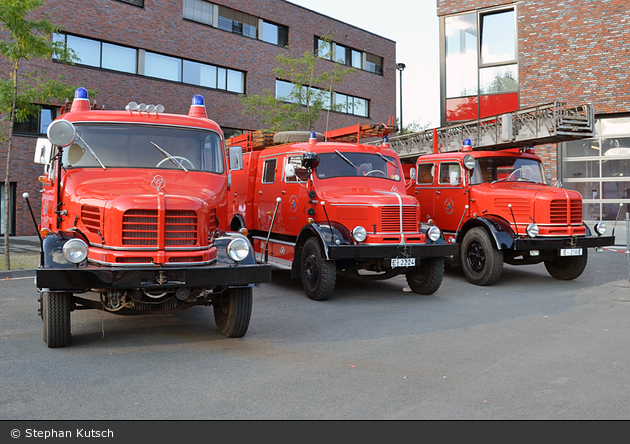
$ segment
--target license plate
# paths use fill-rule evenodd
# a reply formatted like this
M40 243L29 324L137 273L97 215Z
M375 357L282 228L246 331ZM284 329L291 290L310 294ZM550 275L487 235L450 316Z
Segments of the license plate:
M561 249L560 252L560 256L581 256L582 254L582 248L574 248L572 249Z
M392 268L401 267L411 267L415 266L415 258L395 258L391 259L391 266Z

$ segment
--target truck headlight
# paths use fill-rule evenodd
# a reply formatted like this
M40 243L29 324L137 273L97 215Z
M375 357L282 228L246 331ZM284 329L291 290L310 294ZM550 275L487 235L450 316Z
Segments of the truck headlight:
M232 240L227 247L227 253L230 258L236 262L240 262L247 258L250 250L249 243L245 240L241 238L237 238Z
M430 240L434 242L438 240L440 238L441 234L440 230L437 226L433 226L429 228L427 232L427 236Z
M596 232L600 235L604 235L606 233L607 229L606 225L604 222L600 222L596 224L595 228Z
M366 239L367 233L365 228L361 226L356 226L352 231L352 235L353 239L357 242L362 242Z
M64 245L62 250L64 256L68 262L76 264L83 262L87 258L88 254L88 248L86 243L79 239L75 238L67 241Z
M532 238L536 237L539 233L539 229L537 225L538 224L532 223L527 226L526 231L527 235Z

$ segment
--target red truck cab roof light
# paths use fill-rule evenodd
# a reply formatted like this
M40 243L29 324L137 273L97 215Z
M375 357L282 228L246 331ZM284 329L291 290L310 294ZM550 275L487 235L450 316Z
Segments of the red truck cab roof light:
M466 152L467 151L472 151L472 144L470 139L466 138L463 142L462 151Z
M71 112L84 111L89 111L91 107L89 101L88 92L84 87L80 87L75 90L75 93L71 108Z

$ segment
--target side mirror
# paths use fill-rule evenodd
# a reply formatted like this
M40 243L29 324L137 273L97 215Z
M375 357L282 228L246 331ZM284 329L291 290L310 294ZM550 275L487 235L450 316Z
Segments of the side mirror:
M292 164L287 164L285 167L285 180L291 178L295 177L295 166Z
M316 168L319 164L319 157L317 153L312 152L308 151L309 152L305 152L302 156L302 166L305 168L309 169Z
M450 185L454 186L455 185L459 185L460 183L460 178L458 173L456 172L451 172L450 177Z
M229 146L229 163L230 171L238 171L243 169L243 161L242 146Z
M34 158L34 163L45 165L48 165L50 161L52 152L52 145L51 141L45 138L38 138L37 140Z
M416 170L415 168L411 168L409 171L409 176L411 181L413 181L416 177Z

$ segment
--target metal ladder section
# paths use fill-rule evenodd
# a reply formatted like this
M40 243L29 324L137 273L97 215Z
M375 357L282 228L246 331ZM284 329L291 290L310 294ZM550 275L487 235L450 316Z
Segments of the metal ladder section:
M593 137L595 124L594 106L590 103L568 108L564 102L554 102L482 119L474 120L423 131L389 138L390 147L396 151L400 158L413 158L434 152L434 140L437 136L437 146L435 152L445 152L461 150L464 139L471 139L473 149L493 150L534 146Z

